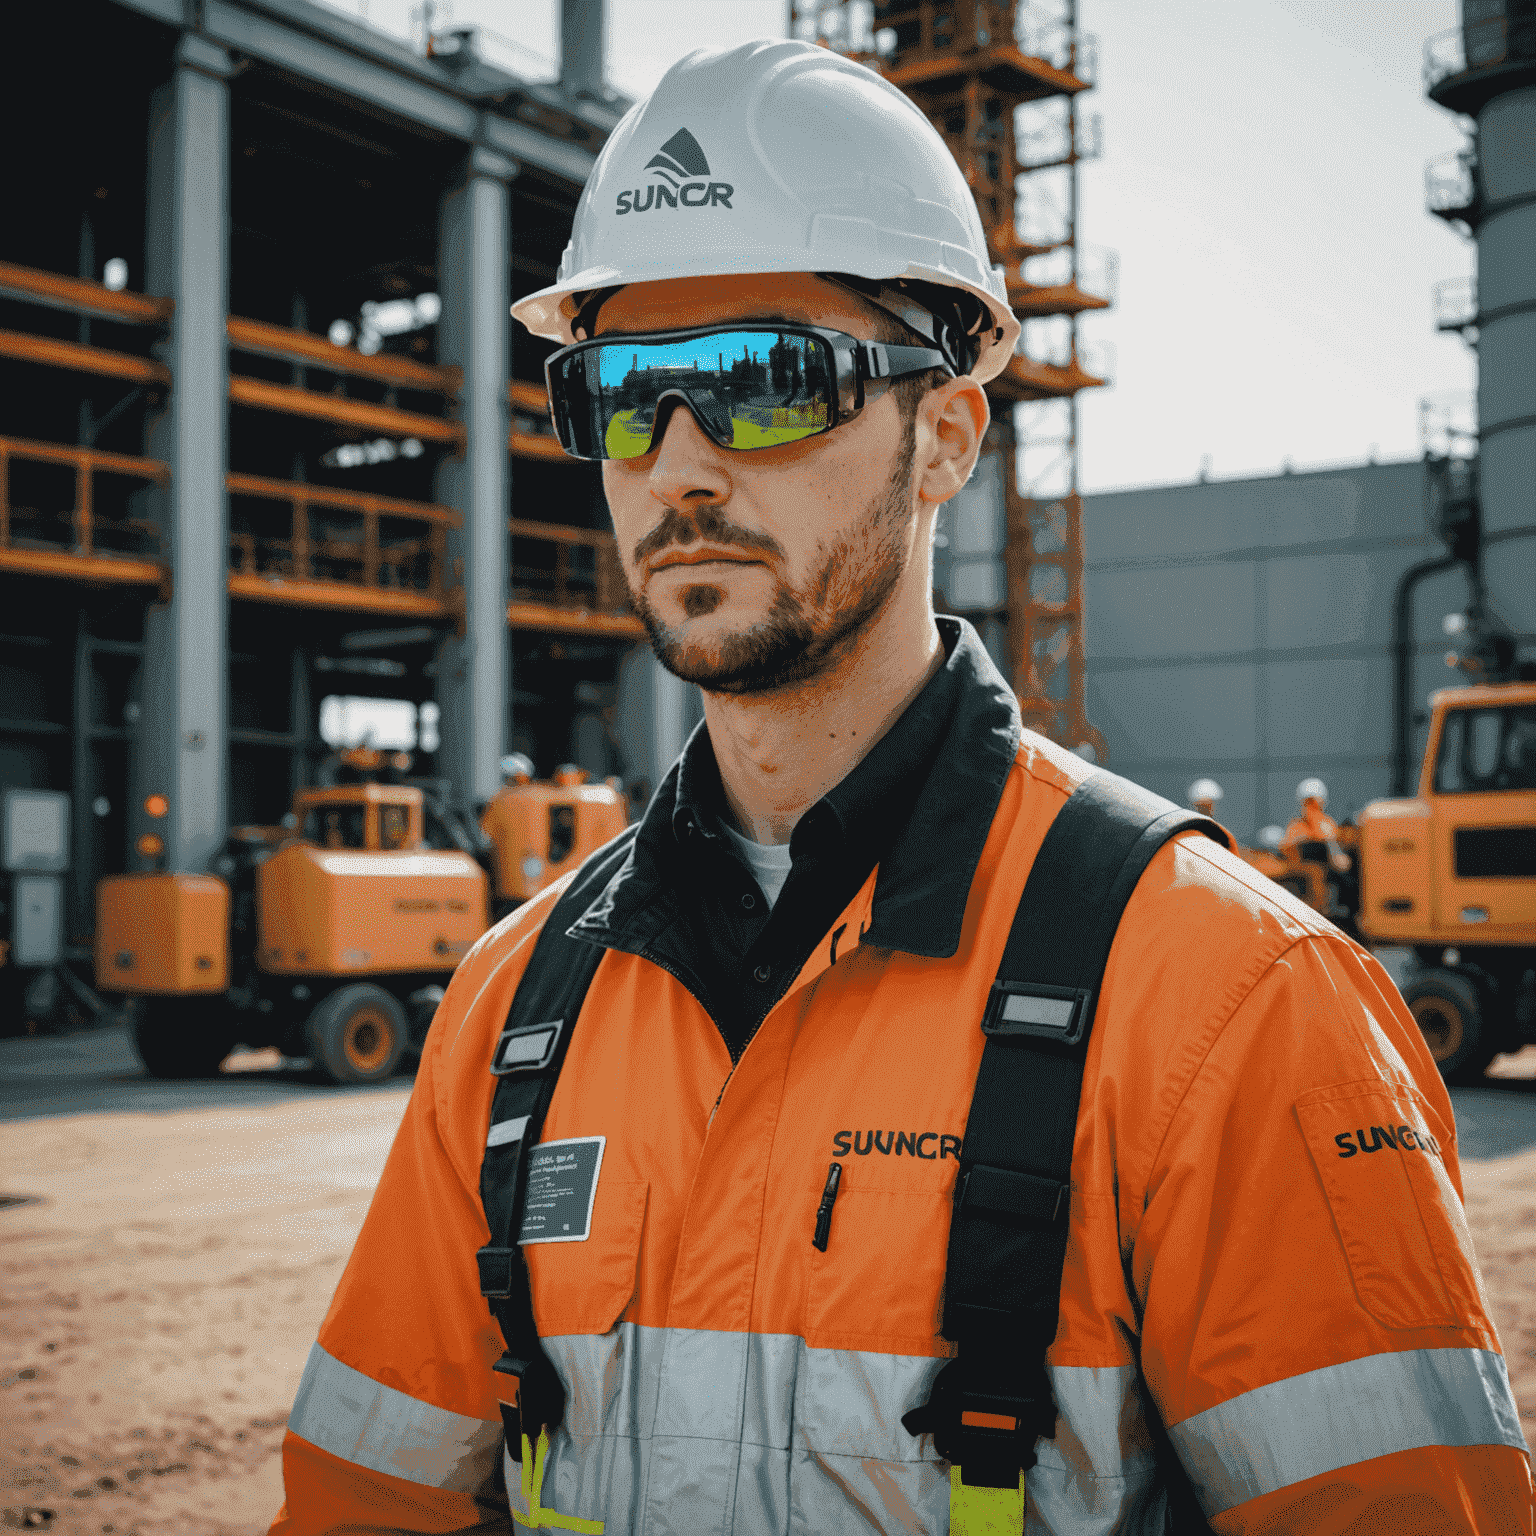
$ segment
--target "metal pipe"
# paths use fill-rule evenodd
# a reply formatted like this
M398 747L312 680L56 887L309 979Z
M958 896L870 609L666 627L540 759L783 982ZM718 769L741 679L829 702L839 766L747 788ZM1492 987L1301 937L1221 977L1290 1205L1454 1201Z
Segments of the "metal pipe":
M606 0L561 0L561 84L569 94L602 98L605 92Z
M1413 592L1424 578L1466 563L1454 555L1449 554L1420 562L1403 573L1396 588L1393 634L1394 668L1394 693L1392 783L1391 793L1396 798L1410 794L1412 728Z

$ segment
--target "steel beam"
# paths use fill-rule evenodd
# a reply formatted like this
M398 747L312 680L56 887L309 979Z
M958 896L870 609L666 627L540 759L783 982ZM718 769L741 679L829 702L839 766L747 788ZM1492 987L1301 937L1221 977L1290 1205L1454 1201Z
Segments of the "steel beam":
M549 137L522 123L481 109L452 90L443 68L382 37L368 35L354 23L315 6L238 4L230 0L205 0L202 25L209 36L242 55L257 59L437 133L469 143L482 143L577 185L584 183L596 156L566 141Z
M510 650L507 623L510 495L508 380L510 368L510 183L519 170L514 161L479 147L468 154L460 176L444 197L440 209L438 290L444 307L438 325L439 362L461 369L460 418L465 437L462 454L440 461L434 499L461 512L464 526L448 533L449 568L462 573L463 632L445 638L438 660L438 700L441 710L440 764L461 797L474 804L490 799L500 786L499 764L509 736Z
M166 406L148 425L146 453L171 467L168 489L147 493L172 562L174 585L169 602L152 606L147 616L142 727L131 778L137 788L128 826L131 839L151 830L163 839L169 869L203 870L225 841L227 819L227 575L228 571L226 322L228 279L230 57L224 50L193 34L184 34L177 47L172 78L151 101L145 286L176 303L166 338L156 347L173 378ZM166 795L170 814L151 824L141 810L145 796Z

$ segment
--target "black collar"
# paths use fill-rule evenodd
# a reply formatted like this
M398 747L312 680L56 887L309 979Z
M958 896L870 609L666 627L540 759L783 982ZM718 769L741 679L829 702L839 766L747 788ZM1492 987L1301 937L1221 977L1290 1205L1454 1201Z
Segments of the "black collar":
M947 654L945 663L871 752L798 822L790 847L797 863L833 839L881 850L871 920L862 942L922 957L944 959L957 951L967 898L1022 733L1016 700L969 623L942 615L937 621ZM714 836L725 803L706 727L701 724L655 794L638 829L628 857L598 898L568 931L574 936L638 954L676 917L676 900L667 900L685 839Z

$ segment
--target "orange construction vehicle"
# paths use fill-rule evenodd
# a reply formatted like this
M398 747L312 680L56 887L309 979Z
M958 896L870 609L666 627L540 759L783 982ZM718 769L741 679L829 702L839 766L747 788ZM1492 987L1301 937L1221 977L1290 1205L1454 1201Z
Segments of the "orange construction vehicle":
M1432 695L1430 729L1415 797L1372 802L1360 815L1362 889L1357 923L1370 942L1413 947L1417 965L1402 991L1446 1080L1476 1080L1493 1056L1536 1038L1536 680L1454 687Z
M456 808L444 782L408 779L410 757L362 746L337 753L322 769L325 786L299 791L284 825L236 827L210 875L153 871L108 878L99 885L95 965L97 990L130 1000L138 1053L152 1075L175 1078L210 1075L236 1043L276 1046L338 1082L371 1082L391 1077L406 1053L417 1051L457 961L492 921L547 886L625 828L628 809L615 781L589 785L585 771L563 766L550 783L533 781L533 764L518 754L502 763L506 784L486 806L480 825ZM152 835L139 848L153 862L161 845ZM163 796L145 802L151 816L168 813Z
M209 1075L238 1041L311 1058L317 1069L338 1082L375 1082L391 1076L408 1048L419 1048L442 990L458 961L488 925L485 870L465 851L426 847L423 835L423 793L418 787L364 782L298 792L288 826L236 828L213 876L152 871L106 878L98 887L95 965L97 990L131 999L136 1047L150 1073L164 1078ZM146 808L164 814L164 799L152 796ZM153 859L158 840L150 838L140 851Z
M479 826L489 845L488 869L493 879L493 904L497 918L544 889L624 830L627 823L627 804L616 779L593 785L585 771L570 764L557 769L552 781L534 781L532 762L522 754L513 754L502 761L503 787L486 805Z

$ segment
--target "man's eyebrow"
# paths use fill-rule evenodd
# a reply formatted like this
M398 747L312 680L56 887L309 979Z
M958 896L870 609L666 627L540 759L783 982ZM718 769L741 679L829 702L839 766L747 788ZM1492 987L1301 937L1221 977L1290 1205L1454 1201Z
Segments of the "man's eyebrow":
M641 340L649 336L666 335L669 331L707 329L718 330L763 328L777 326L809 327L812 322L779 314L770 314L720 322L719 326L695 326L667 327L657 331L620 331L600 332L596 339L610 339Z

